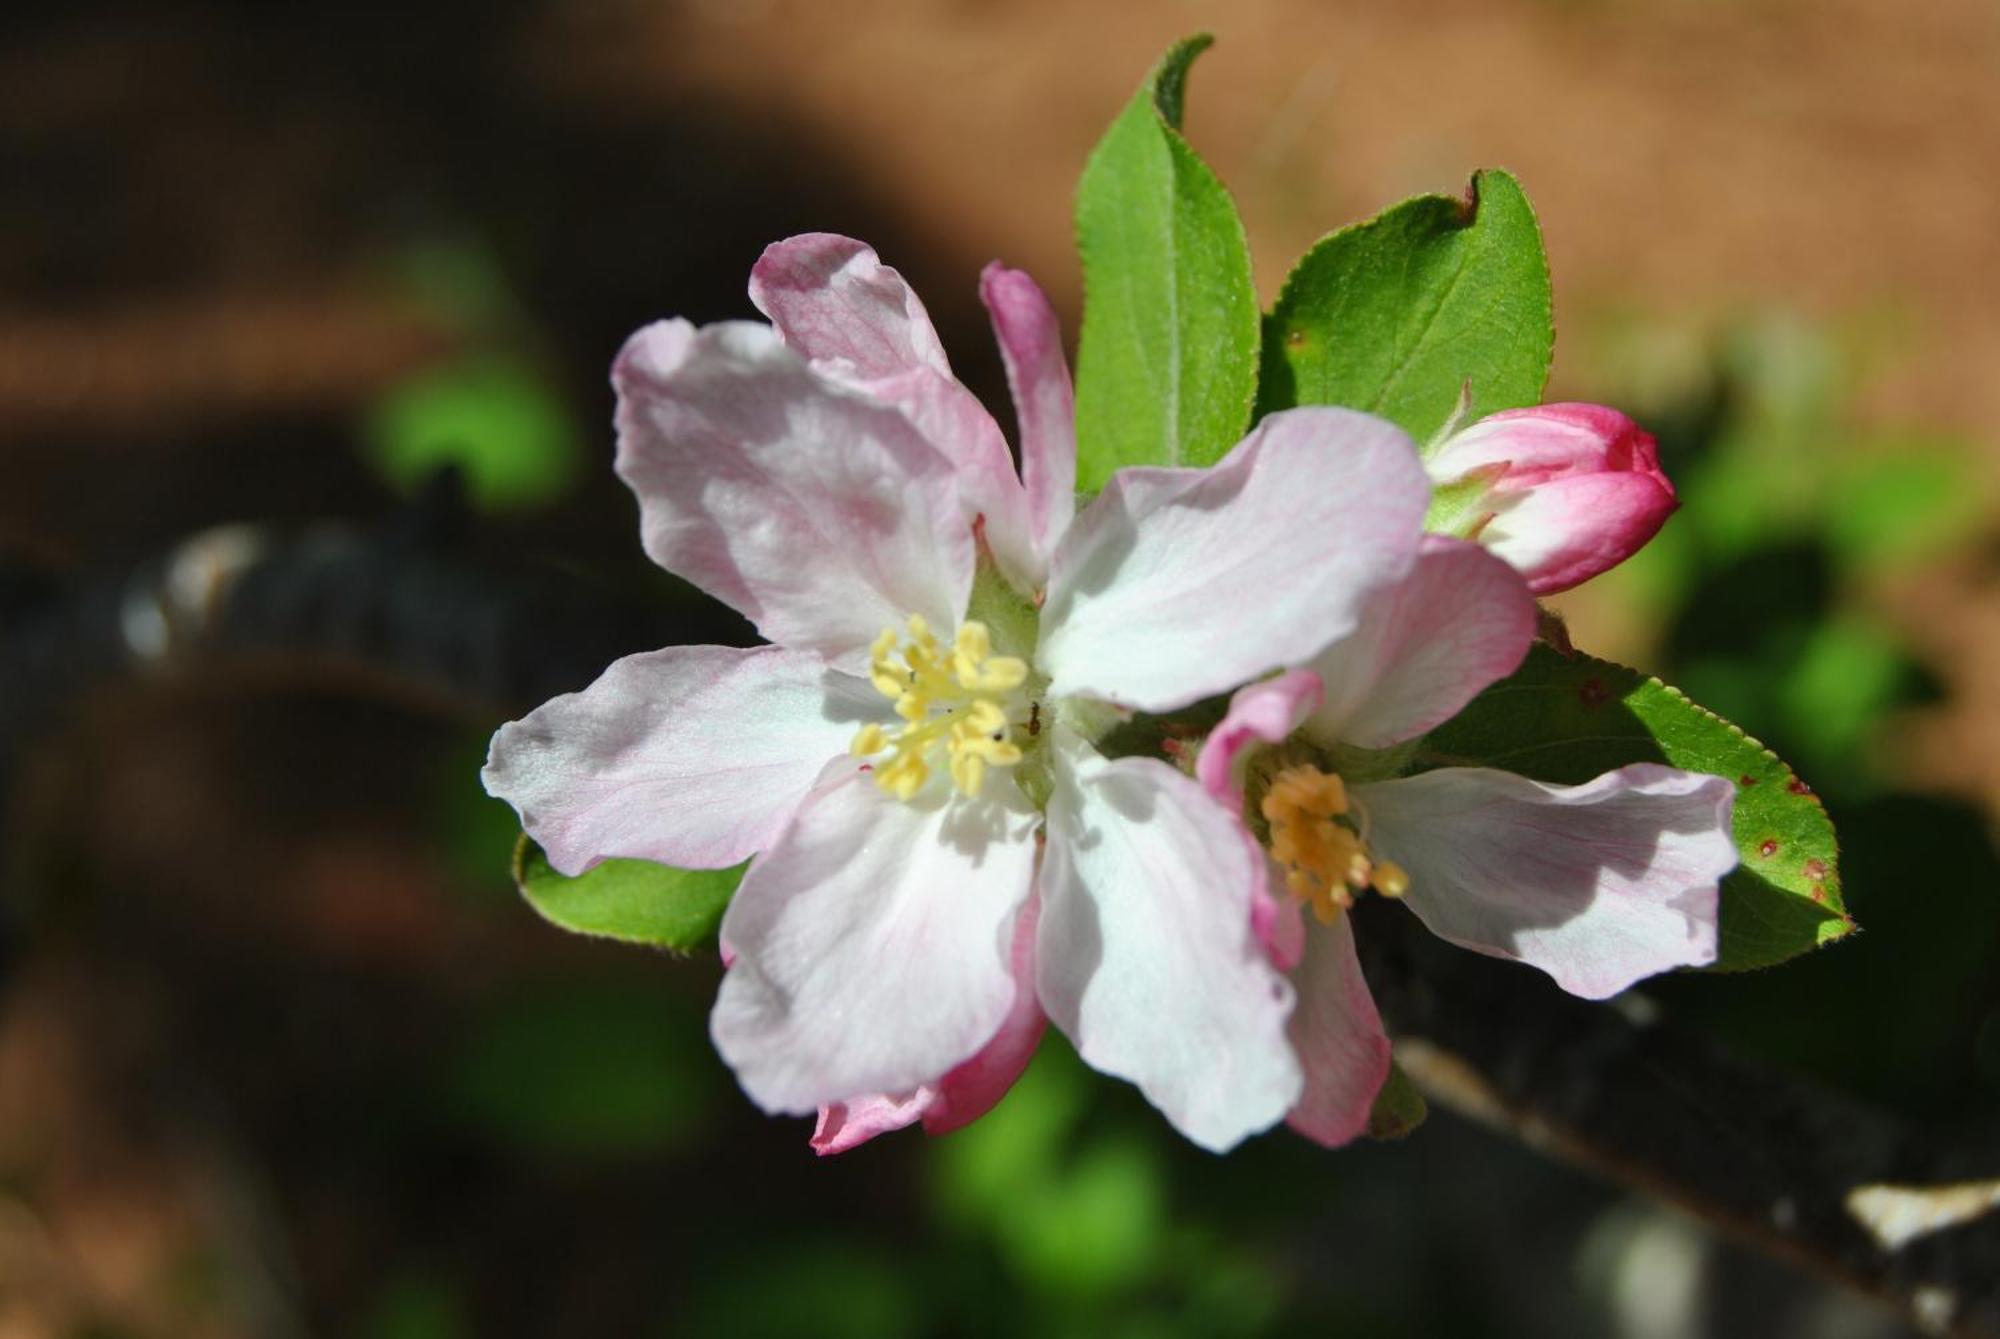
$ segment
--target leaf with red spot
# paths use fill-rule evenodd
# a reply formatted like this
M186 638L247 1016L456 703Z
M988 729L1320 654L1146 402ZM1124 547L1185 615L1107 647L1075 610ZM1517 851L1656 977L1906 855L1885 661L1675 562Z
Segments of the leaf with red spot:
M1489 765L1553 783L1575 784L1631 762L1654 762L1731 778L1737 784L1734 835L1743 863L1722 883L1719 970L1739 970L1772 965L1844 936L1855 927L1841 900L1835 831L1820 801L1783 761L1738 728L1658 680L1609 662L1537 645L1517 673L1489 688L1455 719L1425 739L1424 761L1431 765Z

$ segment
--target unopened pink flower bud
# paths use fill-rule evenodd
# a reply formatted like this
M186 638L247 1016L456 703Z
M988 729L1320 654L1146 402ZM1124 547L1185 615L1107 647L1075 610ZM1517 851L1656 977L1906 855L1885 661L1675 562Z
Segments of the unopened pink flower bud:
M1496 413L1448 437L1425 463L1436 490L1428 528L1480 542L1515 567L1538 596L1566 590L1620 563L1650 540L1678 504L1673 487L1659 467L1655 440L1622 412L1596 404L1560 403Z

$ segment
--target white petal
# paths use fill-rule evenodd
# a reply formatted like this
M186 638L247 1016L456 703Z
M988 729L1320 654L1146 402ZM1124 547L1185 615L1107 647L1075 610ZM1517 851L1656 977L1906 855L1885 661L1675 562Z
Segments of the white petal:
M663 322L634 334L613 368L618 397L618 471L640 500L643 544L654 560L743 612L773 642L818 651L845 669L863 668L868 646L881 630L919 612L940 629L955 626L970 588L975 555L972 534L961 513L955 469L901 413L816 374L767 327L736 322L695 330L684 322Z
M1452 717L1486 686L1517 669L1533 640L1537 609L1524 581L1508 564L1474 544L1429 535L1408 577L1370 597L1358 628L1320 653L1310 664L1324 683L1325 702L1305 723L1307 733L1323 742L1381 748L1420 735Z
M620 658L584 691L560 696L495 733L483 778L489 792L513 805L556 869L572 876L609 857L641 858L688 868L718 868L736 864L773 841L830 759L844 753L861 722L882 717L882 701L866 682L828 670L818 656L771 646L750 650L696 645Z
M1432 931L1460 946L1539 967L1574 995L1603 999L1650 975L1681 966L1704 966L1716 959L1718 881L1738 863L1730 828L1735 786L1728 779L1637 763L1578 786L1556 786L1489 769L1449 768L1356 788L1377 852L1404 865L1411 882L1405 900Z
M1274 413L1217 465L1207 470L1128 469L1120 472L1073 524L1054 555L1037 659L1057 696L1082 695L1148 711L1168 710L1235 687L1275 668L1301 663L1355 626L1368 594L1401 578L1415 559L1429 486L1410 439L1392 423L1353 411L1318 407Z
M836 778L813 792L779 840L752 864L724 919L722 937L734 954L710 1020L714 1041L752 1099L769 1112L803 1114L865 1093L911 1093L979 1052L1001 1028L1017 995L1009 961L1015 912L1029 895L1035 858L1034 815L1004 773L988 779L987 798L976 804L937 795L913 804L889 798L865 772Z
M1090 1066L1134 1082L1183 1134L1201 1146L1218 1152L1281 1120L1301 1092L1301 1073L1284 1031L1293 1001L1291 985L1272 965L1251 926L1251 903L1265 858L1235 819L1188 778L1154 759L1105 760L1082 746L1060 741L1068 757L1049 807L1049 836L1040 883L1039 987L1044 1008Z

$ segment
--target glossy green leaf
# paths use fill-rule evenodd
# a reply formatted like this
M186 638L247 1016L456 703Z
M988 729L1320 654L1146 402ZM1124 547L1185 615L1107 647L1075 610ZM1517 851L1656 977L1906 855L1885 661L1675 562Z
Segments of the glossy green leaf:
M1517 181L1502 170L1476 173L1466 199L1437 195L1418 197L1319 241L1293 269L1265 323L1260 414L1301 405L1330 404L1366 410L1394 420L1424 444L1446 423L1467 383L1471 390L1470 418L1540 402L1554 344L1550 279L1536 218Z
M683 952L712 947L723 914L746 866L720 870L686 870L642 860L610 859L575 878L561 874L550 865L544 852L524 834L515 850L514 879L529 904L549 922L572 932Z
M1567 656L1537 644L1520 670L1486 690L1462 714L1424 740L1423 761L1432 765L1490 765L1554 783L1575 784L1631 762L1656 762L1726 777L1737 784L1734 832L1742 863L1722 884L1719 969L1736 970L1772 965L1843 936L1854 927L1842 904L1834 830L1819 800L1784 762L1740 730L1656 679L1581 654Z
M1077 378L1078 488L1099 490L1116 469L1129 465L1208 465L1228 451L1246 432L1256 388L1259 329L1247 241L1230 195L1179 133L1188 67L1212 39L1201 35L1174 46L1094 149L1079 184L1075 216L1085 289Z

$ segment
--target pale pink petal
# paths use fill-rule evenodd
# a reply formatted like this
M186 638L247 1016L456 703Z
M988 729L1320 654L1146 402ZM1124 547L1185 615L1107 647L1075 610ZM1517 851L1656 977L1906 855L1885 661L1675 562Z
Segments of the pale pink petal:
M1517 571L1476 544L1428 535L1416 564L1404 580L1373 594L1355 631L1324 649L1310 664L1324 683L1325 702L1304 725L1307 734L1323 742L1382 748L1422 734L1454 716L1482 689L1516 669L1533 641L1537 605Z
M999 1030L980 1051L939 1080L903 1095L874 1095L822 1107L811 1146L822 1155L844 1152L881 1134L922 1121L927 1134L942 1135L971 1122L989 1111L1011 1088L1029 1063L1047 1025L1036 994L1034 957L1039 901L1031 896L1015 919L1011 965L1015 986L1014 1002Z
M1600 474L1552 481L1504 501L1480 535L1480 541L1522 573L1535 595L1547 595L1568 589L1623 562L1654 536L1678 504L1674 497L1649 476L1638 474Z
M1048 811L1048 842L1039 883L1043 904L1037 971L1042 1004L1091 1067L1133 1081L1185 1136L1205 1148L1220 1152L1281 1119L1299 1097L1303 1078L1284 1032L1293 992L1251 930L1250 905L1266 859L1237 821L1190 779L1154 759L1131 757L1108 762L1082 745L1057 740L1066 755Z
M846 1152L883 1134L904 1128L919 1121L935 1098L935 1090L921 1086L913 1092L895 1097L876 1095L822 1106L810 1144L815 1153L825 1156Z
M1027 497L1030 534L1045 577L1047 560L1073 518L1075 502L1076 448L1073 386L1064 353L1059 322L1049 299L1029 275L993 262L981 275L981 297L989 312L1006 367L1020 434L1021 474Z
M488 792L516 807L524 827L561 873L577 875L606 857L640 858L688 868L720 868L740 862L775 839L830 759L843 755L861 722L882 717L882 701L866 682L828 670L816 655L767 646L748 650L695 645L620 658L584 691L559 696L495 733L483 777Z
M1288 1031L1305 1073L1305 1091L1287 1119L1294 1130L1328 1147L1339 1147L1367 1130L1376 1095L1389 1074L1392 1050L1356 956L1350 919L1343 914L1330 926L1314 925L1307 933L1304 959L1293 978L1299 997Z
M778 840L753 862L726 914L720 934L736 955L723 980L711 1018L712 1038L750 1097L769 1112L801 1114L863 1094L912 1092L977 1054L1007 1021L1018 991L1009 965L1017 910L1029 895L1035 861L1034 814L1005 773L989 779L984 800L949 802L940 787L910 803L887 796L866 772L833 777L809 796Z
M1522 571L1536 595L1549 594L1580 583L1631 556L1654 535L1678 504L1671 484L1660 468L1654 439L1623 413L1599 405L1563 403L1506 411L1481 420L1450 438L1426 463L1434 479L1442 486L1484 469L1491 477L1486 505L1492 517L1477 538Z
M1276 668L1305 662L1328 643L1352 631L1371 592L1401 579L1415 559L1429 487L1409 438L1392 423L1350 410L1314 406L1271 414L1223 460L1209 470L1124 469L1076 520L1054 556L1037 660L1056 696L1083 695L1147 711L1167 711L1230 689Z
M900 409L961 472L960 489L970 520L982 515L989 545L1010 576L1025 565L1034 566L1025 499L1001 430L979 400L956 379L923 304L900 274L860 241L832 234L806 234L771 244L753 269L749 294L787 345L814 363L817 370Z
M1293 670L1242 688L1234 695L1224 720L1209 733L1196 760L1196 777L1206 791L1232 814L1243 812L1244 763L1253 744L1282 742L1319 704L1321 696L1319 677L1311 671ZM1303 928L1296 903L1274 892L1283 883L1268 876L1258 884L1252 907L1252 927L1280 970L1291 970L1300 959Z
M643 545L654 560L743 612L773 642L818 651L843 668L859 668L876 634L918 612L940 628L953 627L964 607L974 569L974 542L958 502L956 471L900 413L815 374L766 327L736 322L695 330L684 322L663 322L634 334L613 368L618 397L618 471L640 500Z
M1243 687L1232 698L1223 720L1207 736L1197 760L1196 777L1211 796L1233 811L1242 805L1243 765L1248 750L1258 742L1280 743L1319 708L1324 696L1320 676L1311 670L1293 670Z
M1405 866L1410 884L1405 900L1432 931L1461 946L1536 966L1574 995L1605 998L1656 972L1714 962L1717 949L1718 881L1738 863L1730 828L1735 787L1729 779L1636 763L1577 786L1550 785L1492 769L1449 768L1355 788L1376 852Z

